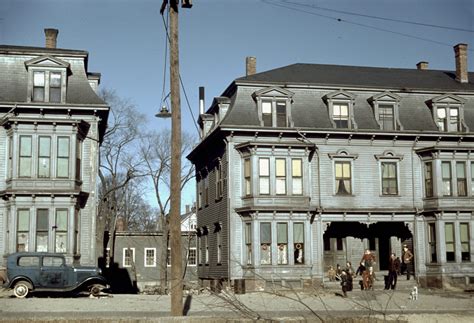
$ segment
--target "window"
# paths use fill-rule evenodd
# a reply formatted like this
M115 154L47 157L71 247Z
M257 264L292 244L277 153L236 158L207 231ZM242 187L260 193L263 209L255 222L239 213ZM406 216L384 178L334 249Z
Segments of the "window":
M335 161L334 166L335 164L335 181L336 195L348 195L352 194L351 183L351 162L347 161Z
M461 252L461 260L464 262L470 262L470 240L469 227L469 223L460 223L460 232Z
M69 176L69 137L58 137L57 158L57 177L64 178L68 178Z
M217 264L221 264L222 260L222 248L221 225L220 223L216 223L215 225L215 229L214 231L216 235L216 239L217 255Z
M223 173L222 162L223 161L219 160L216 171L216 199L218 199L222 198L224 189L224 180Z
M278 252L277 263L280 264L288 264L288 224L286 223L277 223L277 236Z
M81 168L82 150L82 141L80 140L76 140L76 163L75 167L76 173L76 180L81 180Z
M260 158L259 161L259 194L262 195L266 195L270 194L270 169L269 164L270 166L269 159L267 158Z
M381 162L382 185L382 195L397 195L398 193L397 167L397 162Z
M265 223L267 222L263 223L260 223L260 250L261 248L260 255L260 264L264 265L266 264L270 264L272 263L271 254L272 254L271 249L272 245L271 232L271 223Z
M187 264L190 266L196 266L197 262L197 249L195 248L190 248L188 251L188 260Z
M424 166L425 176L424 180L425 182L425 196L428 197L432 197L433 195L433 175L432 162L426 162Z
M205 251L204 249L205 255L204 253L205 258L204 259L204 263L207 265L209 265L209 237L207 233L204 237L204 245ZM207 232L207 230L205 231Z
M67 249L68 223L68 209L57 209L56 211L55 234L55 252L60 253L66 253Z
M198 208L202 208L203 196L203 181L202 177L198 179L197 185L198 193L197 202L197 206Z
M43 266L52 267L60 267L64 264L64 260L62 257L46 256L43 259Z
M245 184L244 191L244 195L247 196L251 195L251 171L250 160L251 159L247 158L245 159L244 160L244 180Z
M378 106L379 118L379 122L382 130L388 130L388 131L396 129L395 124L394 111L394 107L395 106L391 105L382 104Z
M38 150L38 177L41 178L49 178L50 176L50 168L51 146L51 138L49 137L45 137L41 136L38 141L39 145Z
M245 255L246 261L244 262L248 265L251 265L252 263L252 227L251 223L245 223Z
M134 265L135 261L135 248L123 248L123 266L126 267L131 267Z
M204 204L205 206L209 205L209 174L207 174L207 175L204 179Z
M436 243L437 245L436 238L436 224L434 223L428 223L428 242L430 255L430 259L429 257L431 263L436 263L437 261L437 254Z
M172 266L171 265L171 250L169 247L167 250L167 256L166 260L167 258L166 262L168 267Z
M44 102L45 100L45 72L34 72L33 75L33 101L38 102Z
M349 107L347 103L334 103L333 106L333 113L332 118L336 126L336 128L349 128Z
M452 194L452 182L451 167L451 163L449 162L443 162L441 163L442 169L442 183L443 181L442 190L442 195L445 196L451 196Z
M60 103L61 101L61 83L62 85L61 78L61 73L57 72L52 72L50 73L49 92L49 102Z
M263 125L269 127L273 126L272 125L272 103L268 101L263 101L262 104L262 115Z
M31 177L32 155L32 137L30 136L20 136L20 140L19 171L19 177Z
M471 196L474 196L474 162L471 162L471 168L470 166L471 170Z
M276 160L275 158L276 170L276 194L279 195L285 195L286 193L286 159L282 159L278 158Z
M287 127L287 110L286 101L268 101L264 100L266 101L262 101L262 120L263 126L270 127L274 126L275 127Z
M467 196L467 184L466 171L465 162L456 162L456 173L457 191L457 195L460 196Z
M294 264L304 264L304 223L294 223L293 226L293 238L294 258Z
M144 264L145 267L156 267L156 248L145 248L144 251L145 255Z
M303 193L303 187L302 166L302 160L300 159L293 159L291 160L292 164L292 168L291 172L292 176L292 194L295 195L302 195Z
M437 118L436 122L440 131L447 132L455 132L459 131L459 107L437 107Z
M29 251L29 229L30 215L30 211L27 209L19 209L17 212L18 219L17 220L17 246L16 251L19 252Z
M22 267L38 267L40 263L39 259L41 258L34 256L23 256L25 257L20 257L18 260L18 265Z
M455 242L454 227L454 223L445 223L445 235L446 255L446 261L451 262L455 261Z
M37 209L36 234L36 252L48 252L48 239L49 219L49 215L48 217L49 209Z

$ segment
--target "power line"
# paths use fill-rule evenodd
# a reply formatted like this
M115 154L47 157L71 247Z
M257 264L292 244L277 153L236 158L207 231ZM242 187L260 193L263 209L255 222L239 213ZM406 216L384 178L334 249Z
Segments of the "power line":
M364 14L340 10L333 9L322 7L315 5L304 4L290 1L286 0L281 1L285 3L301 6L313 8L317 10L321 10L349 15L362 17L380 20L385 21L390 21L394 22L414 25L442 29L465 32L474 33L474 30L455 27L438 25L418 22L391 18Z
M198 135L200 134L199 128L197 126L197 121L191 108L190 104L183 81L182 80L180 72L179 74L179 78L181 86L183 90L184 95L186 100L188 109L191 115L193 122L194 125L197 131ZM161 15L166 34L166 38L169 43L170 40L168 26L164 19L163 15ZM169 94L165 97L167 98ZM165 59L166 61L166 57L165 55ZM165 84L165 79L164 82Z
M352 21L316 13L314 12L292 7L290 7L280 3L276 3L273 1L265 0L261 0L261 2L271 5L287 9L312 15L332 20L339 22L343 22L349 24L355 25L366 28L398 35L419 40L433 43L444 46L452 47L452 44L450 44L434 40L413 35L386 29L373 26ZM472 49L468 49L468 51L473 51Z

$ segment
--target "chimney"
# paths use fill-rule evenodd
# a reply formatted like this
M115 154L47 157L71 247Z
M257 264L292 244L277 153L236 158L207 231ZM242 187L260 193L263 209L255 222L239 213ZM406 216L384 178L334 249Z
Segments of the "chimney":
M125 222L123 218L122 217L118 217L120 218L117 218L116 223L116 231L121 232L125 231Z
M204 87L199 87L199 107L200 115L204 114L205 96L205 94Z
M252 75L256 73L256 58L254 57L249 57L251 56L247 57L246 58L246 76L248 76Z
M461 83L467 83L469 82L468 77L467 56L467 44L463 44L461 43L454 46L455 55L456 71L456 81L457 81Z
M56 48L57 41L58 29L48 28L44 29L44 30L46 38L46 43L45 47L48 48Z
M418 70L427 70L428 68L429 63L425 61L420 61L420 62L416 64Z
M190 212L190 205L185 205L186 213L185 214L191 213Z

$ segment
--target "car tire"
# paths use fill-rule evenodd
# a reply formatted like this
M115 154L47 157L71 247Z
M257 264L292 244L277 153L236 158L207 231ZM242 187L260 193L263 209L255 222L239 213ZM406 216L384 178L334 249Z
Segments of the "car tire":
M31 288L31 286L28 282L24 281L19 281L15 283L13 290L13 294L18 298L24 298L28 295Z
M90 287L90 295L96 297L100 296L100 294L105 287L104 285L99 284L95 284Z

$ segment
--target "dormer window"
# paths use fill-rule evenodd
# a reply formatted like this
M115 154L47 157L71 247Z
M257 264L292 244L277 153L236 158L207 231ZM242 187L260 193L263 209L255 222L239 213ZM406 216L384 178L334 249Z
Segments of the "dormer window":
M28 90L28 100L31 102L65 103L66 93L66 87L67 71L69 67L69 64L61 60L47 56L45 57L41 57L25 62L28 70L29 81Z
M428 102L432 109L433 118L440 132L453 132L470 131L464 121L464 106L465 100L457 96L453 95L444 95L435 98Z
M323 99L327 103L330 120L334 128L347 129L357 129L357 125L354 119L354 106L355 96L352 94L342 90L340 91L333 92L324 96Z
M399 104L401 97L395 94L389 92L385 92L378 95L372 97L368 100L372 104L374 111L374 115L377 122L381 130L389 131L398 130L403 130L403 127L400 122L399 117Z
M268 127L293 127L293 122L291 116L291 100L293 93L284 89L274 87L268 88L256 92L251 96L256 100L260 124L261 126Z

